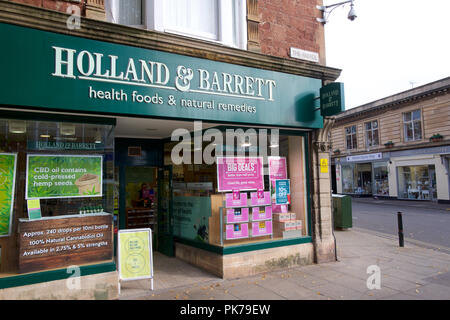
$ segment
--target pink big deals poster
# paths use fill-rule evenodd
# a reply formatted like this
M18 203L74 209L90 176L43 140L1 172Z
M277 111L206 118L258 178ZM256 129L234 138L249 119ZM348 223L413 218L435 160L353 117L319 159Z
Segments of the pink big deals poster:
M248 190L264 190L263 157L217 157L217 168L218 192L229 192L235 190L243 191Z

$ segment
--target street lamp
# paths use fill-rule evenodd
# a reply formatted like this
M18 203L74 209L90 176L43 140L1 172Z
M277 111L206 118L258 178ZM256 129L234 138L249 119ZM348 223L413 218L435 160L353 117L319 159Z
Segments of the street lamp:
M348 14L348 19L352 21L356 19L357 15L354 9L354 0L347 0L349 1L345 1L330 5L326 6L321 6L317 5L316 8L320 10L322 13L322 18L316 18L317 21L323 23L321 24L326 24L328 20L328 18L332 11L336 8L347 3L351 3L350 10ZM331 9L332 10L327 11L327 9Z

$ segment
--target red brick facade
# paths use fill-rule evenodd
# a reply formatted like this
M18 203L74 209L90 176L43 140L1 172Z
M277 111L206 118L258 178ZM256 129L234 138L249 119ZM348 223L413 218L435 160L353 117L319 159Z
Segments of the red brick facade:
M62 12L66 12L67 8L72 5L78 6L82 10L84 6L85 0L78 1L62 0L10 0L13 2L26 4L44 8L46 9L58 11ZM83 11L81 11L83 16Z
M258 8L260 24L259 27L259 35L261 50L262 53L281 57L289 57L290 48L293 47L319 53L320 60L321 64L325 64L325 54L324 31L322 24L316 21L316 17L320 17L320 11L316 9L316 5L321 5L323 0L258 0Z

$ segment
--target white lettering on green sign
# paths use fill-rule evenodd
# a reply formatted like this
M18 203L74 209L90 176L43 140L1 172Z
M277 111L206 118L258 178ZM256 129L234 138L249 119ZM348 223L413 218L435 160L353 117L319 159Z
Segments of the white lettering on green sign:
M123 61L117 56L110 54L106 58L104 54L85 50L78 52L74 49L53 46L55 54L55 69L52 75L56 77L68 78L129 85L145 86L171 90L236 97L266 101L274 101L274 90L277 81L246 75L232 74L224 72L209 71L205 69L192 70L188 67L180 65L176 69L173 85L169 83L171 79L171 71L165 63L161 62L130 58ZM124 95L116 93L111 100L124 100ZM126 62L127 68L118 71L119 62ZM197 76L198 88L191 88L192 81Z

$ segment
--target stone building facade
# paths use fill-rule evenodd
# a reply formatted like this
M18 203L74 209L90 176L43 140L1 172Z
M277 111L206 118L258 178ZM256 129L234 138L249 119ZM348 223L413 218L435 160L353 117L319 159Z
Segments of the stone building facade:
M331 135L333 154L332 158L335 167L334 192L359 196L370 196L414 200L436 201L445 203L449 201L449 139L450 103L448 90L450 83L450 78L445 78L346 111L336 117L336 121L331 131Z

